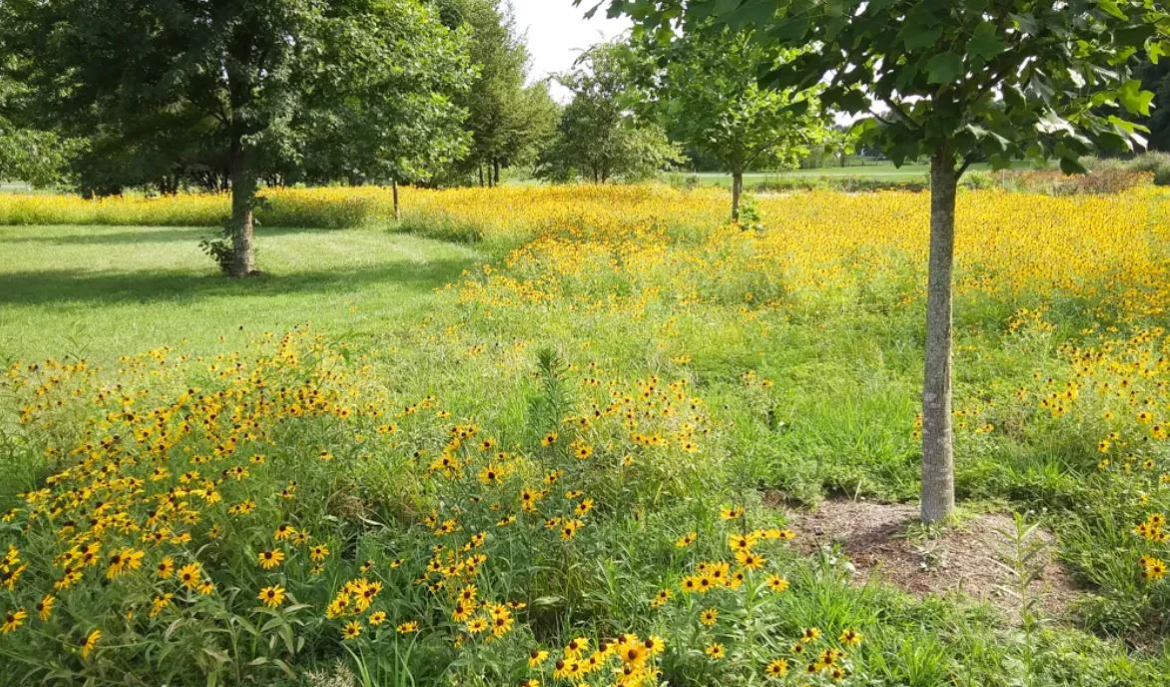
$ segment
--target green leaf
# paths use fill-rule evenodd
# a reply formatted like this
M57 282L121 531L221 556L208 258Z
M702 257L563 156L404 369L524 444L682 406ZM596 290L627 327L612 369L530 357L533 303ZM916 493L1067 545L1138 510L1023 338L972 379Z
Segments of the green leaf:
M1150 116L1150 105L1154 97L1153 93L1142 89L1142 82L1138 80L1128 80L1117 92L1118 98L1124 108L1130 113L1145 116Z
M908 25L903 29L902 34L903 43L908 51L914 51L934 45L942 35L944 29L940 26L932 26L919 24L914 26Z
M1087 173L1087 169L1077 159L1068 157L1062 157L1060 160L1060 166L1062 171L1066 174L1083 174Z
M734 16L738 23L753 26L764 26L772 20L776 13L777 3L773 0L746 0ZM807 18L804 23L807 29Z
M1157 65L1161 56L1168 54L1170 54L1170 41L1152 43L1147 50L1147 54L1152 63Z
M1128 16L1123 11L1115 0L1097 0L1098 8L1114 17L1123 20L1127 20Z
M964 73L964 68L962 58L953 52L947 51L933 56L926 64L928 75L928 83L935 84L948 84L956 82Z
M998 36L995 25L985 20L975 29L967 47L969 53L988 61L1004 51L1007 47Z
M714 5L713 14L720 16L729 14L737 10L741 4L741 0L715 0Z

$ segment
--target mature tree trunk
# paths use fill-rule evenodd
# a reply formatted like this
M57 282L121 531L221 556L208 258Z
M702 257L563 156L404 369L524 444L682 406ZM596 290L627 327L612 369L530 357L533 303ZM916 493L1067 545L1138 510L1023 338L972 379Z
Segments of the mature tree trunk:
M392 180L393 211L393 214L395 221L400 221L399 191L396 179Z
M743 170L738 168L733 170L732 197L732 206L731 217L733 221L738 221L739 217L739 209L743 186Z
M922 479L921 516L924 522L936 522L948 516L955 506L952 412L951 367L952 359L952 281L954 241L955 208L958 174L955 168L953 156L948 153L939 153L931 161L931 218L922 425Z
M477 165L479 181L479 185L482 187L485 185L483 169L482 165Z
M256 175L248 163L246 154L242 148L241 141L233 140L231 180L232 208L231 226L233 257L230 273L232 277L243 277L249 275L255 271L253 236L254 221L253 216L254 199L257 187Z
M493 172L494 182L495 186L498 186L500 182L500 163L498 159L493 161L493 166L494 170Z

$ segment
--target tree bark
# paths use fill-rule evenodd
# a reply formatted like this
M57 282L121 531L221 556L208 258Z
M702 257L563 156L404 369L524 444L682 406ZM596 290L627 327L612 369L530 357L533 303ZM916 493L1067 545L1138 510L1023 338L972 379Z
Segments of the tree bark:
M494 184L498 187L500 180L500 164L499 160L493 160L493 172Z
M955 507L951 375L952 353L952 285L955 209L958 176L953 157L948 153L938 153L931 161L931 218L922 421L922 476L921 517L924 522L936 522L949 516Z
M485 186L483 169L482 165L477 165L479 179L479 183L480 187Z
M392 181L393 211L394 220L399 222L400 217L399 190L396 179Z
M253 209L257 183L255 172L251 169L238 138L232 145L231 192L232 196L232 208L231 226L233 254L233 260L230 272L231 277L246 277L255 271L253 236L254 225Z
M743 171L738 169L733 171L732 196L732 206L731 215L732 221L738 221L739 217L739 209L743 185Z

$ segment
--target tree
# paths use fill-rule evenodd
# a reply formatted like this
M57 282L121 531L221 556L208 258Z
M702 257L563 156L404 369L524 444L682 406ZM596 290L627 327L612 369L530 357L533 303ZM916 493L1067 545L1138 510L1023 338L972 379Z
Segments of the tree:
M453 33L429 7L413 0L394 0L394 12L379 14L361 29L376 36L376 52L366 41L349 41L339 35L325 42L325 65L347 65L346 69L332 69L317 97L310 97L292 121L303 142L295 147L284 172L289 179L321 184L340 179L351 184L390 184L394 189L394 215L398 218L398 184L424 182L467 155L472 136L465 130L466 111L458 102L465 98L475 78L465 29ZM352 25L338 25L337 31L352 31Z
M846 168L849 156L857 152L858 132L854 130L852 126L845 126L837 125L829 128L822 137L822 144L825 150L835 158L840 167Z
M555 127L555 112L545 84L525 85L529 67L529 55L523 36L517 32L511 4L500 0L439 0L440 16L448 27L465 29L469 36L471 58L480 71L459 103L469 112L465 126L471 137L468 155L461 161L462 174L477 173L481 184L498 185L501 168L529 162L534 158L536 145Z
M38 188L62 182L68 158L78 147L78 142L60 139L54 132L38 130L23 125L13 118L19 115L21 100L28 95L22 85L0 77L0 180L17 180L26 182Z
M673 41L659 55L666 66L657 80L657 89L671 137L718 161L722 169L732 173L732 220L738 220L744 172L749 169L794 166L824 130L814 89L804 92L761 88L754 75L757 65L792 58L794 53L778 56L765 54L760 46L744 34L723 28L690 32Z
M643 121L632 112L630 81L623 60L627 58L625 47L614 44L600 44L583 54L573 71L557 76L558 81L572 92L572 100L563 110L553 143L540 155L536 173L543 178L565 181L581 175L596 183L604 183L617 176L630 179L645 178L682 159L678 149L668 139L664 131L654 123Z
M1024 0L607 0L611 14L627 13L658 39L667 42L709 23L747 32L773 55L810 45L797 58L779 65L759 64L764 85L800 89L827 82L821 94L822 103L865 118L857 124L864 140L885 152L896 164L926 156L931 162L931 216L922 421L922 519L930 523L946 517L954 507L954 476L951 404L952 322L952 281L956 190L959 178L976 159L988 159L998 169L1016 159L1058 157L1065 172L1083 171L1077 158L1097 148L1131 149L1143 143L1139 127L1126 120L1127 116L1148 115L1153 94L1143 91L1135 73L1143 49L1153 60L1170 51L1170 15L1159 0L1065 0L1057 4Z
M1149 128L1149 149L1170 152L1170 60L1162 60L1156 63L1147 59L1142 71L1143 88L1156 94L1151 104L1151 116L1138 121Z
M389 118L402 111L375 112L376 105L408 103L408 111L444 109L444 95L427 88L444 80L427 75L462 70L465 62L460 37L444 29L422 0L269 0L7 0L0 4L0 52L16 56L6 67L6 75L29 87L36 97L31 111L46 128L95 137L94 152L119 151L138 181L186 172L200 165L222 165L231 189L230 249L220 252L226 272L238 277L254 273L253 212L261 177L298 169L300 151L319 134L359 133L371 153L347 163L362 173L395 174L425 145L403 152L397 147L413 134L405 130L386 131ZM398 153L388 165L381 154L392 148ZM448 147L446 138L428 142L440 148ZM429 124L421 130L430 135L439 131ZM320 128L334 116L337 126Z

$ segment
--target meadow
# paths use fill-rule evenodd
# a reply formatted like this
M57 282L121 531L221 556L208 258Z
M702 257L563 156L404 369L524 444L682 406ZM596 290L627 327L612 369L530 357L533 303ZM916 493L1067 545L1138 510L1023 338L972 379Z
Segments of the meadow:
M1170 685L1170 589L1165 514L1170 511L1170 193L1148 185L1113 194L1061 196L965 189L959 196L956 289L956 451L960 517L943 527L907 526L895 536L924 549L990 514L1015 514L998 599L915 593L881 572L863 578L839 541L818 542L798 525L804 513L846 502L905 503L917 498L920 451L917 437L929 196L916 193L790 193L753 198L740 226L726 224L726 193L648 185L404 190L401 222L394 222L388 189L272 189L258 213L259 277L225 282L195 244L216 232L228 203L222 195L89 201L52 195L0 194L0 409L0 668L23 684L554 685ZM1076 585L1075 601L1054 609L1037 579L1041 552L1051 552Z

